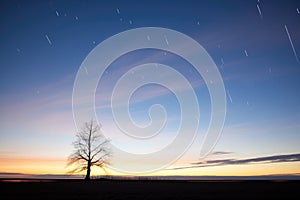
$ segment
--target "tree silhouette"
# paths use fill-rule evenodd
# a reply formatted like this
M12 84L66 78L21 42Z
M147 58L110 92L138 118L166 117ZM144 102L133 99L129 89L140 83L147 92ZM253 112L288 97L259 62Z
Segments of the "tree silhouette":
M108 146L109 142L102 134L100 125L92 120L90 122L86 122L82 128L81 131L76 134L76 141L73 142L74 152L69 156L68 161L68 166L72 166L75 168L68 173L78 173L86 170L85 180L90 180L91 168L93 166L97 166L101 168L105 171L105 167L109 164L108 160L111 155L110 150Z

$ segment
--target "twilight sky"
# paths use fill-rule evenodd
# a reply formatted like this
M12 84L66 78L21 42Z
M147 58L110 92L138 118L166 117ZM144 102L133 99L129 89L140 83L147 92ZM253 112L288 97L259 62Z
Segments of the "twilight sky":
M128 152L145 154L159 150L175 138L180 121L180 108L175 96L170 90L155 84L147 85L136 90L130 100L129 110L133 121L140 126L146 126L149 122L148 109L155 104L161 104L168 115L163 132L148 140L134 140L118 133L113 124L110 99L113 87L123 74L134 67L147 63L158 63L170 66L187 78L193 88L198 99L201 116L197 136L193 144L182 157L166 169L155 172L151 175L244 175L295 174L300 173L300 77L300 1L284 0L279 1L257 0L240 1L236 0L202 1L21 1L0 1L0 25L1 29L0 46L0 172L10 172L48 174L62 174L66 172L66 158L71 152L76 130L72 112L72 98L73 86L77 72L87 55L100 43L111 36L130 29L144 27L160 27L176 30L192 38L202 45L216 64L223 79L227 97L227 112L223 131L212 153L203 159L199 160L200 147L209 124L211 108L210 95L203 79L188 62L177 55L157 49L147 49L134 51L120 57L111 64L101 79L95 93L95 105L97 117L102 126L103 133L112 140L112 144ZM129 163L125 159L120 161L125 165L141 166L152 164L138 161ZM163 79L176 83L176 78L162 74ZM179 90L189 90L180 84L176 85ZM123 174L114 170L108 170L112 174ZM118 93L116 98L121 99L123 94ZM94 174L103 172L94 169ZM158 76L149 72L148 76ZM119 48L117 43L113 48Z

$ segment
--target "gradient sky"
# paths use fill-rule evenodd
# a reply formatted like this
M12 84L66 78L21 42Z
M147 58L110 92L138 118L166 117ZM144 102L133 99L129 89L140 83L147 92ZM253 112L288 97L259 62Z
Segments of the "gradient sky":
M164 134L155 142L132 144L115 135L114 129L110 123L111 113L107 97L115 83L122 74L136 65L154 61L171 66L187 77L193 87L200 102L201 118L199 136L185 155L166 170L156 171L153 175L244 175L289 174L300 174L300 103L300 2L289 0L274 1L260 0L240 1L236 0L204 1L59 1L0 1L0 24L1 30L0 49L0 172L10 172L48 174L61 174L66 172L66 160L72 149L71 143L75 138L76 129L72 113L72 96L73 84L80 65L92 49L104 40L120 32L134 28L145 27L164 27L184 33L200 43L210 55L218 67L223 78L227 95L227 112L225 124L222 134L213 152L205 160L198 161L202 134L208 126L210 114L210 103L208 90L203 80L186 61L175 55L157 50L143 50L130 53L119 58L111 65L96 90L96 106L104 134L111 138L113 143L126 150L145 153L161 148L174 137L174 132L177 128L179 111L178 103L170 91L156 85L144 86L133 95L130 110L135 122L143 126L149 122L147 111L153 103L160 103L165 106L169 118ZM110 174L122 174L110 169ZM137 165L146 165L150 163L130 163Z

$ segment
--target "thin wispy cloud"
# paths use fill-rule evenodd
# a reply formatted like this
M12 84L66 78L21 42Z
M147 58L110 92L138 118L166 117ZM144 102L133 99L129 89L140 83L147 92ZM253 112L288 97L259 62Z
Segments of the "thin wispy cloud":
M195 168L210 167L217 166L236 165L256 164L276 163L296 162L300 162L300 153L295 153L297 154L289 154L277 155L269 156L257 157L245 159L221 159L204 161L192 163L191 164L190 166L172 168L169 170L175 170L182 169Z
M95 95L95 99L99 100L96 106L97 109L104 109L111 108L112 92L114 87L117 83L117 80L129 70L134 67L140 65L147 63L160 63L173 62L172 57L166 56L160 51L156 52L151 52L149 56L143 57L135 57L134 61L130 58L123 58L121 63L116 63L119 67L110 71L102 77L100 83L99 81L99 86ZM191 87L186 88L186 85L175 84L179 81L169 74L162 74L157 72L154 67L150 74L146 74L145 76L155 77L159 77L164 80L166 80L170 83L174 83L177 87L173 88L177 91L187 91L192 89L196 89L205 86L205 82L201 79L189 78L188 82L190 83ZM155 90L149 90L140 94L138 97L131 100L131 104L137 103L166 95L170 95L172 92L163 88L155 88ZM128 91L120 91L119 93L115 94L114 99L115 103L119 99L122 103L124 98L128 93ZM84 97L80 97L83 98L78 102L81 104L85 104L88 98ZM176 66L179 68L181 67L185 69L186 65L182 66ZM133 76L134 79L135 72L134 74L129 74L129 76ZM124 106L123 104L119 106Z
M212 155L226 155L231 154L234 152L222 151L215 151L210 154Z
M63 133L70 134L74 128L74 123L72 117L72 85L74 77L73 75L69 75L62 79L50 85L44 85L39 88L40 93L33 96L29 96L28 98L23 98L21 102L22 94L11 96L6 96L7 100L3 100L3 102L0 106L1 113L0 120L0 125L1 125L3 134L5 134L4 129L15 130L15 132L25 132L44 134L59 134ZM18 130L21 126L23 130Z

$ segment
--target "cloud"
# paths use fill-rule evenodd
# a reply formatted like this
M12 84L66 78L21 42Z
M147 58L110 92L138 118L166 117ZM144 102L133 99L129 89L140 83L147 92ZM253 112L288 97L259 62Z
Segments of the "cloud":
M220 151L214 151L216 152L212 152L211 155L226 155L231 154L234 152Z
M117 82L121 76L128 72L132 68L143 64L150 63L159 63L167 65L172 66L174 58L174 56L170 55L165 56L161 51L156 52L150 52L148 57L143 54L140 58L135 55L123 58L119 61L113 64L113 70L108 70L108 73L103 75L100 80L99 85L95 94L95 98L98 102L96 106L97 109L111 109L112 92ZM155 80L160 79L175 84L174 88L178 91L182 92L191 90L191 88L184 84L179 84L177 77L172 74L159 73L154 69L149 71L144 75L151 77L156 77ZM138 98L134 98L131 104L137 103L145 101L166 95L170 95L172 92L164 88L155 88L139 95ZM206 85L204 80L191 76L190 71L188 81L193 88L201 88ZM120 102L114 106L123 106L128 102L124 102L124 98L128 93L127 89L123 91L119 91L114 97L115 101L120 99ZM80 97L78 104L83 105L87 103L90 98L84 97ZM137 69L133 70L131 75L134 79L137 74L143 74L143 70L142 72ZM183 67L181 65L177 64L177 68ZM183 74L187 75L188 71Z
M174 170L191 168L210 167L215 166L234 165L253 164L272 163L276 163L295 162L299 162L300 160L300 153L296 153L298 154L289 154L279 155L267 156L259 157L244 159L223 159L213 160L203 161L194 163L190 163L193 165L189 166L173 168L169 170Z
M39 94L33 89L30 91L24 91L23 93L11 95L6 95L4 100L1 98L0 110L1 114L0 119L0 127L1 125L0 134L1 136L12 133L12 132L25 134L24 132L41 134L39 133L59 134L64 133L69 134L75 132L75 125L73 121L72 108L72 87L74 76L74 74L70 74L52 84L39 87ZM26 94L30 92L30 95Z

